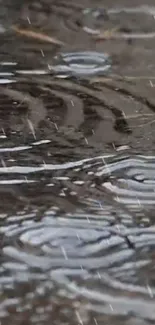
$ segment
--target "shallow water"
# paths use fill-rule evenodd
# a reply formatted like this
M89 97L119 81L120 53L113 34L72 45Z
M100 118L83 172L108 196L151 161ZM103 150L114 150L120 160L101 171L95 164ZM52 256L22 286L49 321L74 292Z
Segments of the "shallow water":
M155 226L154 217L155 195L155 143L154 118L155 110L154 87L155 71L154 53L155 7L153 1L135 0L134 6L126 1L99 1L85 0L80 2L65 0L14 1L2 0L0 4L0 198L0 237L1 241L0 268L0 324L67 324L146 325L155 323ZM102 38L104 31L108 31L105 39Z

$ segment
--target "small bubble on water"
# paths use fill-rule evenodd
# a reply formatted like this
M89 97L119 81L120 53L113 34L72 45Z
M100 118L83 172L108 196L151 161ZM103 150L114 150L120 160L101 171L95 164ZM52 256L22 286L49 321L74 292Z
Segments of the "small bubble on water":
M64 197L66 196L65 192L62 190L59 194L59 196Z
M72 192L71 190L70 195L75 196L77 195L77 192L73 191Z

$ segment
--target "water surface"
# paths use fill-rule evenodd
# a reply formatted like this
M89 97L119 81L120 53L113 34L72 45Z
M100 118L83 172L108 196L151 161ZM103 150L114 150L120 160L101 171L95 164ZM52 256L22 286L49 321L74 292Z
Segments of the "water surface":
M78 2L69 0L61 1L48 0L12 2L8 0L0 2L0 201L0 237L1 241L0 268L0 316L1 324L67 324L147 325L155 323L155 258L154 254L155 240L154 206L155 200L155 140L154 121L155 108L154 89L155 70L154 53L155 7L153 1L136 0L133 6L126 1L96 1L86 0Z

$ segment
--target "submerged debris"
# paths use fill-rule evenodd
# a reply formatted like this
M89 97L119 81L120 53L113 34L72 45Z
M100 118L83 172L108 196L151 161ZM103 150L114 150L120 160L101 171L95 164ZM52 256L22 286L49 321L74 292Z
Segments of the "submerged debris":
M42 33L37 32L30 30L23 29L14 25L11 28L17 33L21 35L41 41L50 43L58 45L63 45L65 44L61 41L55 38Z

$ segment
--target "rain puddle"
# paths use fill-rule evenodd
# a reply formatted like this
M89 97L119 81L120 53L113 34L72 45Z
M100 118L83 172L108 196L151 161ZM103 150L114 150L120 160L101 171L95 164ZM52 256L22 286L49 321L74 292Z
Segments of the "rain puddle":
M155 323L155 226L154 217L155 195L155 127L155 101L154 97L155 71L154 53L155 23L155 7L153 1L136 0L133 6L126 1L95 1L45 0L26 2L1 1L0 24L0 230L1 249L0 260L0 324L31 324L102 325L146 325Z

